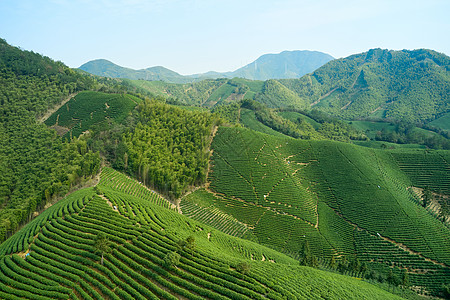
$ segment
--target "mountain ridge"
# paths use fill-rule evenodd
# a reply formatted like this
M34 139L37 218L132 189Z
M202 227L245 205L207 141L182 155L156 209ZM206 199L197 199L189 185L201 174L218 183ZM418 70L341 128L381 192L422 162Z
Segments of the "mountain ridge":
M159 80L174 83L187 83L207 79L227 78L240 77L253 80L284 79L291 78L299 78L308 73L312 72L327 62L334 59L331 55L317 51L299 50L293 51L286 51L276 54L264 54L254 61L234 71L226 72L207 71L209 72L187 75L183 75L162 66L155 66L143 69L136 70L120 66L106 59L98 59L90 61L80 66L79 69L95 75L108 77L119 78L153 80Z

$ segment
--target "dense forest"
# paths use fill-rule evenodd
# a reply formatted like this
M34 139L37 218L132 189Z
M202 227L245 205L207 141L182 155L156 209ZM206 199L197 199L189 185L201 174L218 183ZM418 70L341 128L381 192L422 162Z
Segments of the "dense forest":
M368 118L393 122L402 121L422 126L450 112L450 58L444 54L425 49L399 51L379 49L372 49L366 52L330 61L315 71L298 79L284 79L261 81L251 81L240 78L208 80L194 83L180 85L156 81L152 82L129 80L124 80L130 85L156 94L174 98L185 104L212 107L243 99L253 99L272 108L316 109L342 119L352 120Z
M92 175L98 172L100 165L100 158L98 154L89 151L78 141L63 143L53 130L48 129L44 124L40 124L36 119L51 107L61 101L71 93L86 89L95 87L96 82L88 76L82 76L60 63L32 52L23 51L7 44L5 40L0 40L0 154L2 158L0 162L0 203L2 208L0 212L0 241L2 241L16 230L23 223L30 219L35 211L44 208L46 204L55 198L63 196L75 185L79 184Z
M261 103L250 99L243 100L226 105L217 106L212 111L231 123L238 124L243 123L241 119L241 109L253 110L256 120L275 131L294 138L320 140L327 139L345 142L350 142L353 140L368 140L367 136L362 132L342 121L325 113L315 110L306 112L306 111L290 108L272 109ZM288 118L281 115L286 112L291 113ZM317 124L316 129L310 122ZM307 115L309 116L309 122L305 120Z
M188 111L152 100L148 100L138 106L138 122L135 128L124 135L123 140L127 151L124 160L124 169L129 168L131 173L148 185L156 187L173 198L178 198L189 186L206 182L206 170L209 158L209 145L212 139L212 130L219 120L208 112L202 112Z
M448 112L450 108L449 92L450 88L450 58L443 54L430 50L423 49L410 51L406 50L398 51L379 49L372 49L367 52L357 54L341 59L331 61L314 72L299 79L279 80L282 84L319 109L347 119L371 117L384 118L390 120L405 121L413 123L425 123L433 120L443 112Z

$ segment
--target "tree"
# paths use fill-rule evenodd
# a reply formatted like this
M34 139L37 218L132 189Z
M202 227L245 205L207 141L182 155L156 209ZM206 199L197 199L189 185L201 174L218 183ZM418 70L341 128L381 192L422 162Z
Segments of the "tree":
M449 214L449 210L448 199L447 199L443 197L441 198L440 207L440 215L442 219L442 223L443 221L445 223Z
M330 268L334 270L336 269L336 261L335 256L332 256L330 262Z
M186 238L186 248L190 250L194 250L195 248L195 238L191 235Z
M340 262L339 261L338 267L338 271L341 273L343 273L348 270L348 262L345 256L344 256Z
M179 240L178 243L177 243L180 250L183 249L185 249L193 251L195 248L195 237L191 235L184 240Z
M96 252L101 254L101 263L103 266L104 255L105 253L109 253L111 250L110 246L110 242L109 240L103 232L101 232L96 236L95 240L95 244L94 245Z
M175 251L171 251L166 254L164 258L164 262L167 267L172 267L178 265L180 259L180 255L176 252Z
M241 262L237 264L236 269L239 272L243 274L249 274L251 269L251 265L249 263L245 262Z
M403 288L407 288L409 285L409 277L407 272L406 269L404 269L402 270L401 279L401 284Z
M366 273L367 273L368 269L367 264L366 262L363 262L360 267L360 269L361 277L364 278Z
M300 265L313 267L317 267L318 266L318 262L316 257L311 253L308 240L307 242L306 240L305 243L303 245L302 252L300 256Z
M433 196L431 191L427 185L423 190L422 194L423 206L424 207L426 208L431 202Z
M388 283L388 284L393 285L394 283L394 276L392 270L389 270L389 272L386 279Z

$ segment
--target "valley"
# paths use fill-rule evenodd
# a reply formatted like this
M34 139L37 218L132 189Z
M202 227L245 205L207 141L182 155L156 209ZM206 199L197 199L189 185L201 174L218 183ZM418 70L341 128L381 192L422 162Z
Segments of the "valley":
M103 77L75 70L42 55L20 49L0 41L0 299L399 299L449 298L450 282L450 147L447 117L449 113L450 58L432 50L372 50L340 59L332 59L297 77L261 77L271 68L284 75L288 65L280 66L281 57L265 56L267 70L251 76L199 79L175 83L161 77L153 81L123 76Z

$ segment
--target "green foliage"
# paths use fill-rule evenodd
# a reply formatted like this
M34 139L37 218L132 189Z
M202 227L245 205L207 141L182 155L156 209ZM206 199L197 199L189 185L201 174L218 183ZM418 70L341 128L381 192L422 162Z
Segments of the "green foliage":
M237 271L245 275L251 274L250 273L251 269L251 265L247 262L243 261L244 262L239 262L236 266L236 271Z
M100 232L95 238L94 245L95 250L100 253L102 258L101 261L102 266L103 264L103 260L104 254L111 252L110 243L107 237L104 233Z
M283 85L295 92L298 96L319 109L347 119L360 118L375 116L381 113L381 117L397 121L402 120L416 123L429 122L449 110L448 88L449 84L449 71L450 59L443 54L424 49L414 50L391 51L379 49L372 49L367 52L331 61L310 75L305 75L301 79L279 80Z
M59 62L55 62L38 54L21 50L11 46L1 39L0 46L0 200L2 209L0 211L0 243L13 233L23 224L31 219L35 211L43 209L48 202L55 201L65 194L74 186L83 182L98 172L100 165L100 159L99 154L84 150L83 142L78 140L71 143L62 143L54 131L37 122L36 118L61 101L70 94L87 88L91 88L97 85L93 79L79 74L71 70Z
M443 194L448 187L447 164L442 158L449 154L445 151L405 150L376 150L330 141L308 141L264 135L242 128L220 128L212 144L213 151L212 170L209 177L210 189L214 196L197 203L227 214L251 228L245 236L302 260L302 246L307 240L310 246L310 253L320 261L328 261L333 256L346 255L352 260L340 262L342 272L357 275L363 272L362 266L373 267L385 277L390 269L385 265L400 264L404 268L429 268L436 271L410 276L412 284L423 286L436 294L450 270L439 263L446 264L450 258L447 251L449 230L439 219L420 206L416 197L408 188L415 182L430 183L430 188L440 188ZM399 244L411 250L414 254L406 252ZM426 262L423 258L429 258L434 262Z
M442 116L436 119L429 123L429 125L437 127L447 131L450 131L450 111Z
M168 252L164 258L164 262L167 267L173 267L178 265L180 261L181 256L176 252L174 251L170 251L172 252Z
M240 121L240 110L241 106L240 103L236 102L228 105L223 105L217 106L211 111L216 114L220 117L228 121L228 122L238 124Z
M49 126L57 125L65 128L69 131L63 136L70 138L71 137L77 137L84 132L90 129L93 125L101 123L107 119L119 123L123 122L137 104L143 100L127 94L109 94L90 91L86 91L80 93L63 106L44 122Z
M309 241L308 243L307 239L303 245L302 250L300 256L300 265L312 267L318 267L318 264L317 257L312 254L310 249L309 246Z
M431 191L427 185L423 191L422 196L422 204L425 209L431 202L433 198L432 192Z
M209 157L208 149L211 138L212 130L218 120L208 112L187 111L152 100L143 103L138 106L139 115L137 126L123 136L123 140L128 156L129 171L148 186L153 186L173 198L178 198L189 186L203 183L206 179L206 169Z
M325 281L328 287L327 297L338 297L344 289L349 296L358 298L369 295L373 299L396 298L391 295L366 283L345 276L289 265L294 260L264 247L214 231L215 241L209 240L205 234L213 229L168 210L124 193L120 198L101 198L93 195L93 189L89 189L91 196L85 200L82 210L49 220L43 215L34 220L42 224L42 229L32 243L30 255L24 259L17 255L1 257L0 295L6 299L12 296L36 299L58 298L64 299L77 297L103 299L175 299L179 298L196 299L208 298L213 299L264 299L268 297L275 299L293 298L302 295L309 298L317 297L322 294L321 287ZM260 251L277 262L252 262L251 272L240 273L232 270L229 266L239 266L245 257L245 253L255 253ZM181 251L176 254L178 236L194 237L197 244L196 251ZM95 252L99 240L109 239L111 252L106 254L104 264L97 264L99 257ZM132 208L134 217L147 221L139 226L120 210L116 212L108 205L107 200L119 206ZM79 201L82 190L62 201L69 207ZM24 228L25 233L33 229L31 223ZM0 247L0 253L4 253L4 243ZM204 231L193 231L200 226ZM94 240L93 236L102 237Z
M306 102L292 91L287 88L276 80L269 80L264 82L263 89L261 93L256 95L255 100L264 104L271 108L292 107L303 109L307 107L307 102Z

